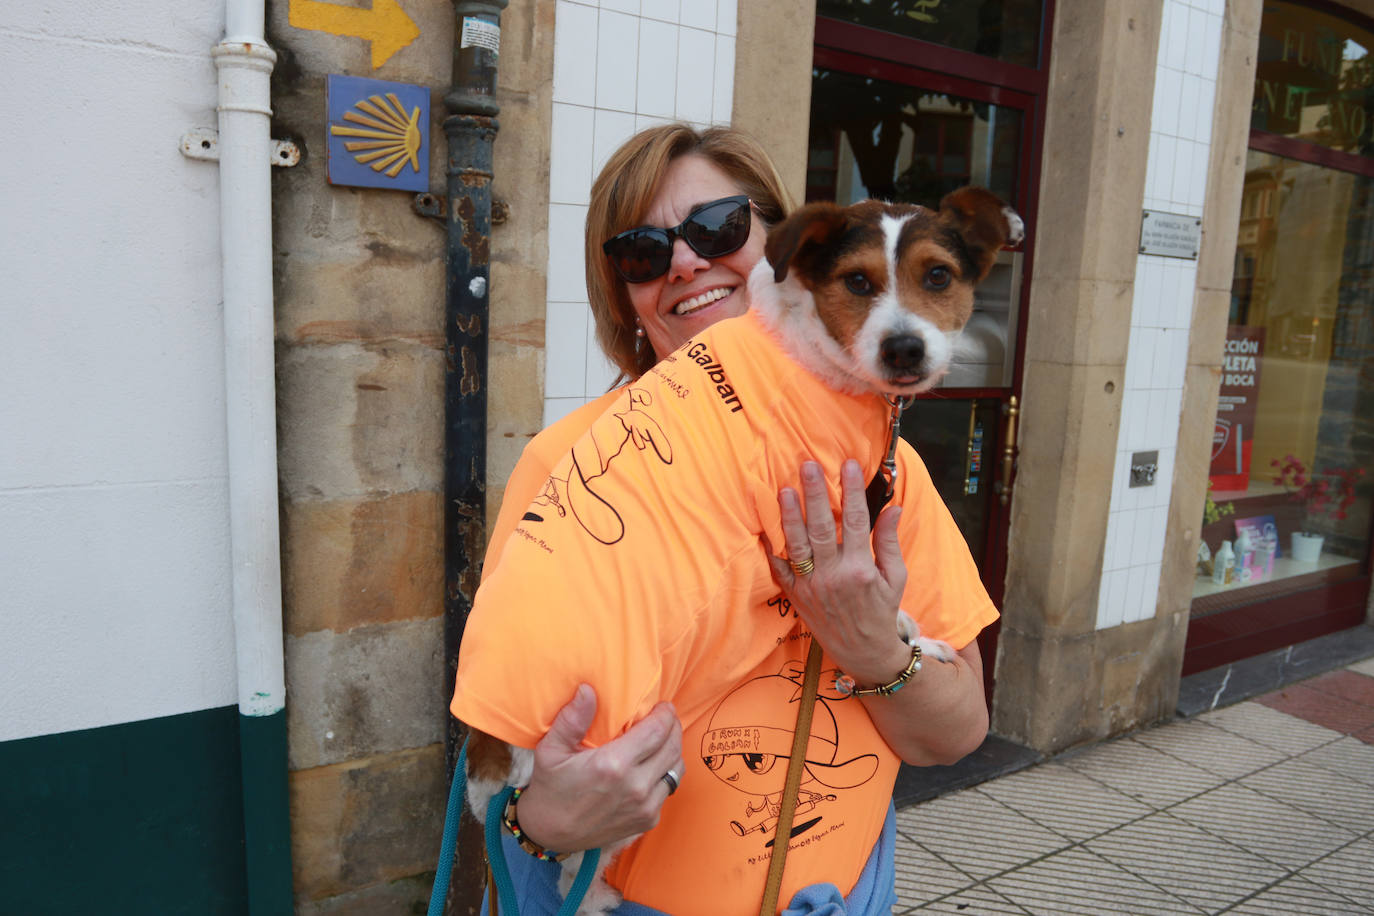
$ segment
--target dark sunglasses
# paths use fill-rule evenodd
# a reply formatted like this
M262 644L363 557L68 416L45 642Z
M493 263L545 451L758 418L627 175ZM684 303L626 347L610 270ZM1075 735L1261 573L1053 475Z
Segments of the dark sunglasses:
M751 200L745 195L736 195L709 202L694 209L678 226L667 228L643 226L617 234L603 243L603 250L616 272L628 283L642 283L658 278L669 271L674 240L682 238L691 249L703 258L714 259L738 251L748 239L751 226Z

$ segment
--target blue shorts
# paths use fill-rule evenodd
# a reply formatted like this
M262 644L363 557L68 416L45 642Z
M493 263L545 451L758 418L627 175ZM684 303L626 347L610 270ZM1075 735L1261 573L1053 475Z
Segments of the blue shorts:
M880 836L855 886L846 899L833 884L821 883L805 887L796 894L781 916L888 916L897 902L895 891L895 807L890 803ZM562 900L557 888L561 868L557 863L539 860L524 852L510 835L502 830L503 849L515 888L521 916L555 916ZM640 904L627 901L613 911L613 916L672 916ZM487 903L484 895L481 915L488 916Z

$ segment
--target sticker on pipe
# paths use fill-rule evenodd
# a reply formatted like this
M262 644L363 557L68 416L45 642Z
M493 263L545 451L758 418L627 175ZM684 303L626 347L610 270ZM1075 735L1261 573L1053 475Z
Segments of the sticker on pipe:
M460 50L470 47L478 47L489 51L494 55L499 54L500 34L500 29L499 25L471 17L465 17L463 21L460 39Z

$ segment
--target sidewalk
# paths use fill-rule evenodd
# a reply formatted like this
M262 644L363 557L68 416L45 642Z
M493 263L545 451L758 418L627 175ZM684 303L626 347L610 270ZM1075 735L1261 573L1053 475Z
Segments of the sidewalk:
M898 811L897 913L1028 914L1107 913L1374 914L1374 658L1239 703L1063 755L1017 772Z

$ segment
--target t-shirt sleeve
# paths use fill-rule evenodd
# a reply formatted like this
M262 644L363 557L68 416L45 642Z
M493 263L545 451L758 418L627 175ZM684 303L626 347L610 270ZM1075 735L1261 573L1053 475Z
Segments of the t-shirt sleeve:
M901 607L918 622L923 636L946 641L958 651L975 639L979 632L998 618L999 614L987 593L966 542L934 485L923 461L904 440L898 452L899 471L896 498L903 509L898 532L907 571L907 582Z
M482 575L484 581L499 562L503 549L531 503L544 487L554 466L598 417L612 405L620 389L614 389L570 413L541 431L527 444L508 479L498 516L492 528L484 560Z

